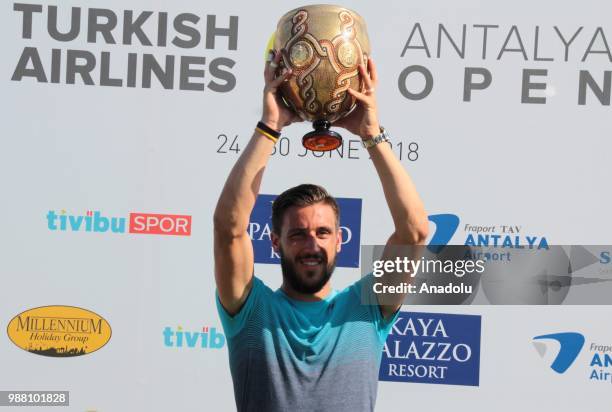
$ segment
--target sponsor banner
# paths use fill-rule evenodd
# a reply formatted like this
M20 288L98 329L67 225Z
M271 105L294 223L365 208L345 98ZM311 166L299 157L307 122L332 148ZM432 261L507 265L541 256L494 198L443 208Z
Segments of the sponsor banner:
M27 310L14 317L9 323L7 330L10 340L17 346L22 349L35 354L52 357L73 357L88 354L96 351L108 343L112 334L110 324L99 315L89 310L77 307L57 305L40 307Z
M479 386L481 331L481 316L430 313L400 312L384 346L378 380L388 381L456 385Z
M449 244L462 244L467 246L490 247L495 247L511 249L526 246L530 248L547 249L549 244L546 236L541 235L528 232L524 226L519 224L488 224L468 222L462 224L459 216L452 214L435 214L428 217L430 221L435 224L435 229L429 243L429 249L435 252L441 246ZM464 233L455 242L451 242L456 233L460 228Z
M226 339L223 333L222 333L215 327L204 326L199 330L185 330L182 326L178 326L175 328L169 326L165 326L162 332L163 338L163 345L168 348L190 349L188 348L203 349L220 349L224 347L226 343Z
M558 374L562 375L571 369L576 370L581 380L587 380L595 384L601 384L603 383L612 384L612 341L591 340L587 343L586 337L580 332L566 332L546 334L533 337L532 343L538 354L543 358L550 358L547 353L551 347L558 347L558 351L550 362L550 369ZM585 354L579 362L578 358L581 353Z
M340 211L340 225L342 232L342 246L341 251L338 255L336 265L340 267L350 267L355 268L359 267L359 257L361 224L362 200L354 198L336 198ZM251 215L248 231L253 244L255 259L255 263L267 263L276 264L280 263L280 256L273 250L270 237L272 229L271 214L272 214L271 205L277 195L260 194L257 199Z
M50 209L46 216L48 230L54 231L83 232L108 233L120 233L162 235L191 236L191 216L187 215L162 214L144 213L134 212L130 213L128 218L124 217L117 217L105 216L99 211L88 211L83 215L75 215L67 214L66 210L62 210L58 213Z
M176 235L181 236L190 236L191 232L191 216L181 215L154 214L140 213L130 213L130 224L129 233L138 234Z
M31 82L73 85L78 84L129 89L149 89L225 93L231 92L236 86L236 76L233 69L238 48L239 16L222 13L201 15L199 11L175 13L159 10L154 12L135 9L116 9L14 3L12 19L22 27L13 37L23 45L23 50L15 62L11 80L17 82ZM58 16L70 16L70 29L66 32L58 28ZM48 19L49 30L38 30L33 23ZM142 53L140 46L149 46L150 53ZM101 53L96 49L113 45ZM84 39L89 47L81 49ZM33 41L42 45L33 48ZM98 18L104 19L106 23L99 23ZM123 27L116 22L123 20ZM86 22L90 23L85 31Z

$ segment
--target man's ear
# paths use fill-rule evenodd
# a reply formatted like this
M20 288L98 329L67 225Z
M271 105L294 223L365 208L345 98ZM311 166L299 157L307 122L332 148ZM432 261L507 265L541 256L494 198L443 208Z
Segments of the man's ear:
M336 247L336 251L338 254L341 250L342 240L342 229L340 228L338 228L338 230L336 242L337 242Z
M279 253L280 239L280 238L275 232L271 232L271 241L274 252Z

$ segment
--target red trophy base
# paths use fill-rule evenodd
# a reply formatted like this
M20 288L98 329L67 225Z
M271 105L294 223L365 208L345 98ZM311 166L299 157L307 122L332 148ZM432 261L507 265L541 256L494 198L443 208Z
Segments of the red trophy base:
M315 130L304 135L302 141L303 146L312 151L321 152L330 151L339 147L342 143L342 138L340 134L329 129L331 125L327 120L317 120L312 124Z

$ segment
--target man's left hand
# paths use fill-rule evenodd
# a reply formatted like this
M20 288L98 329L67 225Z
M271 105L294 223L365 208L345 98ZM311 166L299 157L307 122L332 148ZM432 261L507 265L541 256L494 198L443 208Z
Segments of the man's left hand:
M333 125L344 128L354 134L359 136L364 140L369 139L380 134L380 126L378 120L377 107L375 95L375 88L378 83L378 79L376 67L371 56L368 59L368 71L362 63L358 67L359 72L364 83L365 91L361 92L348 88L347 92L357 99L357 106L349 115L336 121Z

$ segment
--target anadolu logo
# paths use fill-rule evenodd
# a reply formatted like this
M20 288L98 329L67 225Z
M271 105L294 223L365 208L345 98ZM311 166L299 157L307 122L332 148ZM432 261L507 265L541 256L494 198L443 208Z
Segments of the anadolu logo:
M72 232L121 233L141 234L191 236L191 216L187 215L155 214L134 212L129 214L129 217L106 217L99 211L88 211L83 215L71 215L62 210L58 213L50 209L46 216L48 229L52 231L68 231Z
M564 333L559 333L536 336L533 343L539 355L543 358L547 350L547 344L539 341L556 341L560 346L559 352L550 366L557 373L562 374L566 372L574 362L578 356L584 345L585 339L582 334L573 332L568 332Z
M10 340L17 346L22 349L35 354L52 357L71 357L89 354L101 348L110 340L112 332L109 323L99 315L91 311L77 307L67 306L45 306L27 310L14 317L9 323L7 330Z
M336 198L340 211L340 227L342 231L342 247L337 257L336 263L338 267L359 267L360 258L360 234L361 222L362 200L354 198ZM271 213L271 205L277 195L259 194L250 217L248 232L253 244L255 263L267 263L276 264L280 263L280 256L273 250L270 238L272 230Z
M163 330L163 338L164 346L168 347L183 348L188 348L219 349L225 346L226 341L225 336L214 327L204 326L201 331L188 331L179 326L175 329L171 327L167 326Z

